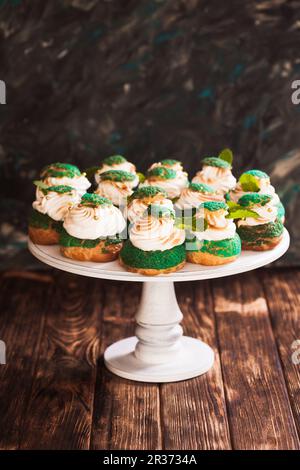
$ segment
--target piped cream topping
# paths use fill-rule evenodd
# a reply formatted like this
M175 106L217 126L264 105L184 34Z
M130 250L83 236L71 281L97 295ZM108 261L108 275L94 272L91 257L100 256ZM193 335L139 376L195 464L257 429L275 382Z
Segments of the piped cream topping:
M202 170L198 172L195 176L192 181L194 183L202 183L207 184L213 188L217 193L224 194L236 186L236 178L233 176L230 168L222 168L204 165Z
M37 187L37 196L35 201L33 202L32 207L39 212L43 214L46 214L54 220L57 221L62 221L65 217L70 209L80 201L80 196L75 189L64 193L59 193L55 191L49 191L45 194Z
M259 217L257 218L252 217L248 217L243 220L239 220L238 222L238 226L244 225L249 226L253 226L265 224L275 221L277 217L278 211L277 207L274 204L272 200L271 201L264 205L265 206L257 205L253 205L250 210L256 213L257 213Z
M47 177L43 179L43 183L50 187L50 186L54 186L63 185L70 186L75 189L80 196L82 196L87 190L91 185L91 184L84 174L79 175L81 176L74 176L73 178L67 177Z
M79 204L71 209L66 216L63 225L66 231L72 236L81 239L88 239L93 240L99 238L104 238L117 235L122 232L126 226L126 223L120 210L116 207L112 205L106 205L106 204L95 207Z
M144 251L155 251L157 250L162 251L169 250L184 243L185 239L185 231L174 226L174 219L170 217L157 217L149 215L146 215L135 222L130 231L130 240L134 246Z

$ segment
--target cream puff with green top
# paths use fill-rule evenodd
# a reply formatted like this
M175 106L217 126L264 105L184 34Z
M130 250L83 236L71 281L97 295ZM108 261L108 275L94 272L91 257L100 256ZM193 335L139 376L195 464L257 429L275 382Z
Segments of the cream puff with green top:
M200 183L190 183L188 187L183 189L179 198L176 202L175 207L176 211L180 212L198 208L201 203L211 201L224 201L224 197L222 194L218 194L212 187L206 184Z
M271 185L270 178L265 172L256 169L252 169L245 172L241 175L239 179L235 189L230 191L226 196L226 200L237 203L241 197L249 192L256 192L260 194L266 194L271 196L273 205L277 206L278 212L278 216L281 221L284 222L285 216L285 209L276 193L275 188Z
M171 200L167 198L166 192L162 189L158 187L154 186L144 186L136 190L127 200L127 204L124 208L123 214L126 219L131 223L135 222L139 218L144 214L147 209L149 205L154 204L157 206L167 207L168 209L173 210L173 204Z
M137 176L134 174L126 171L120 170L110 170L101 174L98 186L95 192L101 196L106 197L112 201L114 205L120 207L124 207L126 204L127 198L132 195L133 192L138 183Z
M231 213L235 212L237 221L237 230L242 241L242 249L249 250L262 251L271 249L278 245L282 238L283 234L283 225L278 216L278 209L273 203L271 195L254 192L250 192L242 196L238 201L235 207L233 202L231 208Z
M193 263L211 266L226 264L235 260L241 254L241 242L236 230L235 224L232 220L227 218L229 212L227 204L221 201L209 201L201 204L198 209L189 235L186 242L187 256L187 260Z
M232 189L236 187L236 178L232 174L232 167L231 163L219 157L207 157L202 160L203 167L201 171L198 172L192 180L193 183L202 184L206 184L210 186L219 194L223 195Z
M178 185L182 188L184 188L188 186L188 173L184 171L183 167L182 162L179 161L175 159L167 158L169 159L164 159L159 162L152 164L149 170L151 170L155 168L164 167L174 170L176 172L178 181Z
M173 201L180 196L181 192L184 187L188 186L188 180L184 177L183 179L182 175L178 174L176 170L165 166L157 166L148 170L145 181L140 187L147 186L157 186L163 189L167 194L168 198Z
M114 170L119 170L135 174L136 176L136 186L138 183L138 177L136 174L136 168L134 164L130 162L124 157L121 155L114 155L104 159L99 167L96 171L95 174L95 179L97 184L101 183L100 182L100 175L105 172L107 171Z
M75 189L69 186L64 185L52 186L49 187L40 183L38 186L37 198L32 205L33 209L29 221L29 236L34 243L45 245L57 244L59 240L59 234L61 230L63 221L70 208L79 203L80 197Z
M75 189L80 197L84 194L91 185L91 184L87 178L85 173L81 173L77 166L71 164L65 163L52 163L44 168L41 173L41 179L43 183L48 186L52 186L65 185L70 186ZM37 187L37 195L39 191L39 187Z
M185 239L185 231L176 227L175 222L175 215L174 211L159 205L150 205L142 217L135 221L130 230L129 235L129 240L126 241L120 253L120 263L126 270L144 275L156 275L174 272L182 268L185 262L185 249L184 245Z
M80 203L69 210L65 218L63 225L63 230L60 237L60 246L62 254L69 258L84 261L106 262L116 259L122 246L122 238L121 234L126 227L126 223L120 210L112 204L109 199L94 194L86 193L81 199Z

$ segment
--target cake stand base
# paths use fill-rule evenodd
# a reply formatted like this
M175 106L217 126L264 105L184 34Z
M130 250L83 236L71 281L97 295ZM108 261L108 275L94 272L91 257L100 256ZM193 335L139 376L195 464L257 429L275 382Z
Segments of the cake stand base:
M149 364L136 357L135 350L138 341L137 337L132 337L118 341L106 349L104 356L105 366L112 372L120 377L137 381L161 383L168 382L174 382L193 378L206 372L213 366L214 360L214 352L208 345L197 339L184 336L180 339L181 347L179 353L175 355L173 360L160 364Z

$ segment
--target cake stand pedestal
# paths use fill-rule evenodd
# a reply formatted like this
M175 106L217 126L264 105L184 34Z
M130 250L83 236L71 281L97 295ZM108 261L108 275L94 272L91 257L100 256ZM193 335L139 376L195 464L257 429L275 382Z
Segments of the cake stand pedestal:
M45 246L37 245L29 241L28 246L32 254L41 261L51 266L68 272L97 278L126 281L143 282L143 288L141 300L136 316L136 336L120 340L107 348L104 354L105 365L113 373L124 378L144 382L173 382L193 378L206 372L213 366L214 358L214 352L209 346L198 339L184 336L180 324L183 317L177 301L173 282L212 279L245 272L266 265L282 256L287 251L289 244L289 233L285 230L283 238L279 245L274 249L266 252L245 252L234 262L224 266L208 267L188 263L180 272L154 277L147 277L137 274L126 272L117 261L108 263L81 262L65 258L60 254L58 246Z

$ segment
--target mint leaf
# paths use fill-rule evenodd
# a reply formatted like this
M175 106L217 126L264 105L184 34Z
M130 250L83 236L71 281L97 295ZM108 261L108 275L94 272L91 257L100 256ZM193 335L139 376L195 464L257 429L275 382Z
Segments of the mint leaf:
M232 165L233 159L233 155L232 151L228 148L226 148L222 150L219 155L219 158L227 162L231 165Z
M36 186L40 189L47 189L48 187L48 185L47 185L40 180L34 180L33 182L35 186Z
M239 183L240 183L243 190L243 191L248 192L258 192L260 189L257 181L255 177L256 176L254 176L250 174L243 174L239 179Z
M138 172L137 175L139 179L140 184L141 183L144 183L145 179L146 179L144 174L140 172Z
M257 218L260 216L255 212L248 209L242 208L239 209L237 208L230 211L226 218L231 219L243 219L249 217L253 218Z

